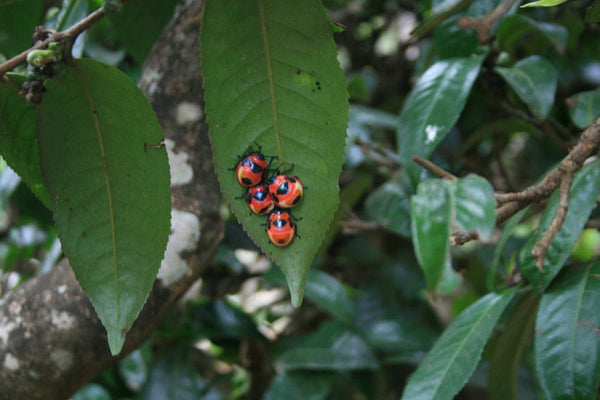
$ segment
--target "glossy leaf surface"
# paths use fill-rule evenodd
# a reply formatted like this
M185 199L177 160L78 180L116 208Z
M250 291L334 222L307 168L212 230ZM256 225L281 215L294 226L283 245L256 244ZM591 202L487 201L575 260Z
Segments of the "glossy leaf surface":
M591 264L579 270L571 270L560 276L542 297L536 321L535 354L536 374L546 400L569 399L593 400L597 398L598 383L600 378L600 343L598 339L600 320L598 309L600 302L600 264Z
M345 79L338 63L329 20L319 0L302 0L291 2L284 0L267 1L263 0L210 0L205 3L201 35L201 59L204 82L207 120L209 124L217 175L224 197L248 234L261 249L267 255L281 267L287 278L293 304L297 306L302 300L306 274L324 238L338 203L338 180L343 159L348 110ZM270 244L263 225L267 218L250 214L244 201L236 198L245 193L230 168L235 167L238 157L257 145L262 146L263 155L279 157L270 166L284 170L295 166L290 174L298 176L307 188L302 202L292 210L298 219L297 232L302 238L296 237L289 246L280 248Z
M547 117L554 103L554 98L557 85L557 74L553 65L545 59L539 56L531 56L518 62L511 68L496 67L495 70L509 85L537 118L542 120Z
M477 175L471 174L466 177L458 179L452 182L452 188L454 192L455 200L455 220L458 227L465 231L477 231L484 239L490 239L495 226L496 208L496 202L493 188L489 181Z
M414 186L417 182L422 168L413 163L412 156L416 155L427 158L452 127L459 118L480 68L483 57L475 57L451 59L437 62L428 69L420 78L406 100L398 123L397 138L400 160L407 171Z
M165 149L146 148L146 143L155 144L163 140L162 132L152 109L140 90L126 75L114 68L92 60L82 59L69 69L61 81L47 81L48 90L39 108L37 125L42 173L52 201L55 223L63 248L81 285L90 299L108 333L108 341L113 354L119 353L128 331L141 309L151 288L162 259L170 229L170 178Z
M516 290L512 289L501 294L491 293L482 298L465 310L450 324L410 378L401 399L412 400L450 400L459 392L473 372L480 358L484 347L498 319L514 295Z
M554 217L558 204L558 190L552 196L539 224L538 229L527 242L521 251L519 258L523 273L536 289L540 291L547 287L563 266L569 256L571 250L585 225L592 210L595 206L594 202L589 200L597 198L600 187L600 161L597 160L586 165L574 176L568 210L564 223L547 251L545 262L541 270L535 265L535 261L530 253L534 245L542 236Z
M448 260L449 242L448 237L452 226L453 208L453 197L449 196L447 182L438 179L424 180L419 186L416 194L411 199L411 224L413 241L416 255L425 275L427 286L430 290L435 290L441 279Z

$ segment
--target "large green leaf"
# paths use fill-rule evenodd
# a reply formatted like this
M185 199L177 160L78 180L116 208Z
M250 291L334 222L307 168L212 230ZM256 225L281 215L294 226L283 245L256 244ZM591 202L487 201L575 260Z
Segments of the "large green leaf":
M0 54L4 54L8 58L16 55L29 48L32 43L32 37L36 25L40 24L43 8L43 0L16 0L14 1L0 1Z
M423 181L418 187L417 192L411 199L411 223L413 242L416 255L420 265L424 272L428 288L433 291L438 287L448 260L448 255L450 244L448 239L452 225L454 204L453 197L448 195L448 182L440 179L431 179Z
M503 331L496 342L491 356L487 390L490 400L518 400L518 380L521 363L525 351L532 342L535 318L539 300L535 292L531 291L522 298L515 306L512 313L505 323Z
M600 264L591 264L580 270L571 270L560 276L542 297L537 315L535 345L536 372L540 386L547 400L560 399L596 399L600 374L600 343L598 339L600 327L600 314L597 309L600 302Z
M562 47L564 48L567 44L569 34L565 27L557 24L539 21L527 17L521 14L514 14L504 18L500 24L496 33L499 41L499 44L502 49L509 49L518 41L526 40L530 42L532 39L532 35L537 34L553 45Z
M557 73L553 65L547 60L539 56L530 56L516 63L512 68L496 67L495 71L506 81L519 97L529 108L536 118L543 120L547 117L551 110L554 100L557 84Z
M341 170L348 113L348 105L344 77L338 63L329 20L319 0L300 0L291 2L286 0L209 0L205 3L201 33L201 60L204 83L207 120L209 124L217 175L224 197L248 234L263 251L282 268L287 278L293 305L301 304L306 274L333 218L338 202L338 178ZM299 236L289 246L281 248L271 245L265 233L265 217L250 215L245 202L237 198L244 192L230 169L235 166L238 157L255 144L262 145L263 154L280 158L271 166L285 169L294 165L292 175L297 175L307 187L302 201L292 212L302 220L297 223Z
M484 346L493 330L498 319L516 292L514 288L501 294L491 293L482 298L465 310L450 324L409 380L401 399L412 400L435 400L452 399L464 385L474 370L480 358Z
M597 198L600 187L600 159L586 165L574 176L569 203L568 211L564 223L547 251L544 264L541 270L536 266L535 261L531 255L531 250L537 241L541 238L555 216L558 205L558 191L552 196L539 224L537 232L532 236L521 250L519 259L523 273L538 291L542 291L558 273L565 263L591 212L595 206L593 199Z
M38 111L38 135L42 173L51 198L56 226L63 248L79 280L107 331L110 348L114 355L119 352L125 339L125 334L135 320L147 297L161 262L169 233L170 209L169 171L165 149L146 148L146 144L158 144L163 137L160 127L152 109L142 93L128 77L116 69L92 60L83 59L77 61L60 81L48 80L46 93Z
M457 121L463 109L484 57L478 56L467 58L449 59L435 63L422 75L408 97L401 113L397 131L397 139L400 159L409 174L412 182L416 185L422 168L412 162L412 155L428 157Z
M44 204L51 209L51 203L43 183L39 163L36 129L36 110L34 106L27 102L24 97L18 95L18 89L24 80L14 75L10 84L0 84L0 153L9 165L21 178Z

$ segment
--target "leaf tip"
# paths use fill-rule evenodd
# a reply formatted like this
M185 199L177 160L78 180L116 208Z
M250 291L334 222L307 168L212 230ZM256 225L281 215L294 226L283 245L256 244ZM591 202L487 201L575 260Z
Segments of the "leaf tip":
M126 331L119 332L117 331L108 332L108 342L111 354L116 357L121 351L123 347L125 341L126 335Z

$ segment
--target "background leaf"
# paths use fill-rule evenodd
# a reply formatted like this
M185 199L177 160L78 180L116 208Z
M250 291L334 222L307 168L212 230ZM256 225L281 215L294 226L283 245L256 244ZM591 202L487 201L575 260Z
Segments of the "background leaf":
M128 77L116 69L92 60L81 59L69 70L61 81L50 80L38 113L38 132L42 173L52 201L56 227L64 250L76 275L107 331L112 354L118 354L125 339L124 334L131 326L143 305L151 288L163 256L170 228L170 178L165 149L145 149L145 143L156 144L164 137L152 109L142 93Z
M584 129L596 119L600 116L600 88L594 90L582 92L574 96L574 104L569 110L569 114L573 123L580 129Z
M600 265L591 264L577 272L561 275L542 297L537 315L535 345L536 371L541 388L547 400L568 398L586 400L592 400L597 398L598 383L600 378L600 344L598 337L600 330L600 315L597 308L600 303Z
M201 37L201 57L204 80L206 111L214 153L217 176L226 200L242 225L261 250L282 268L287 278L294 306L301 304L306 274L333 218L338 202L338 178L341 170L348 111L344 77L337 61L329 20L319 0L284 1L244 0L215 1L210 0L205 3ZM300 238L296 238L288 247L278 248L270 243L261 224L267 222L264 216L250 215L245 202L236 198L245 192L229 169L236 165L238 155L245 153L255 142L261 145L265 155L278 157L282 169L294 165L292 174L298 176L307 188L303 200L292 212L303 220L297 223Z
M558 206L558 190L553 194L540 222L536 233L532 235L520 252L519 259L523 273L526 277L538 291L542 291L558 273L565 263L591 212L595 206L595 202L589 200L598 197L598 192L600 188L600 159L587 164L574 176L568 210L564 223L547 251L545 262L541 270L536 266L533 258L530 253L534 245L542 236L551 222Z
M448 195L447 182L439 179L429 179L421 182L417 190L417 194L411 198L411 227L415 253L425 275L427 286L430 290L435 290L441 279L448 260L449 242L448 237L451 229L453 210L452 197Z
M334 374L321 371L285 371L276 375L269 389L264 395L263 400L279 400L283 399L290 400L321 400L326 399L329 394L329 387L332 385Z
M494 345L494 349L491 356L487 390L490 400L518 400L518 381L521 364L525 351L532 341L535 318L539 300L535 292L531 291L524 296L515 306L512 313L505 323L502 332Z
M406 173L401 173L382 185L376 190L371 193L366 200L366 209L372 219L376 221L387 229L406 237L411 237L410 196L415 193Z
M417 183L421 168L412 162L412 156L416 155L427 158L456 122L463 109L483 60L482 56L462 58L440 61L431 66L420 78L406 100L400 116L397 132L397 137L400 160L407 171L414 186Z
M544 120L549 114L553 104L557 85L557 74L553 65L545 59L539 56L531 56L517 62L512 68L497 67L494 69L510 86L538 119Z
M112 23L119 35L119 39L127 51L138 63L142 63L159 36L172 15L177 1L175 0L131 0L124 4L119 12L110 19Z
M514 288L501 294L491 293L482 298L460 314L447 328L415 372L410 378L401 399L412 400L435 400L452 399L464 385L473 372L480 358L484 346L493 330L498 319L516 292Z
M0 54L4 54L8 58L16 55L29 48L32 43L32 38L35 28L41 21L43 8L43 0L19 0L15 1L4 1L0 2Z
M0 151L2 156L10 166L22 179L47 208L51 208L51 203L42 180L37 144L36 127L36 121L37 115L35 107L17 93L25 78L12 76L12 85L0 84Z

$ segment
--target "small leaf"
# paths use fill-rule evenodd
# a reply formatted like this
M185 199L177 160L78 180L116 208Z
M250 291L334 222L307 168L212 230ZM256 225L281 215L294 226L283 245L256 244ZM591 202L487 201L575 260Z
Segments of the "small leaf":
M435 290L440 282L448 261L449 243L449 235L451 230L454 205L452 196L448 196L448 182L438 179L424 180L418 187L417 194L411 198L411 227L415 253L426 278L427 286L430 290Z
M11 76L12 85L0 84L0 150L2 156L8 164L21 178L46 207L51 208L51 202L43 182L40 168L36 132L36 121L37 115L35 107L18 94L18 88L24 81L23 77Z
M600 115L600 88L589 91L581 92L574 96L575 100L573 106L570 108L569 113L572 121L578 128L583 129L596 120Z
M309 336L304 343L300 343L284 353L277 359L276 366L287 369L351 370L360 369L378 369L378 362L367 343L356 333L352 331L351 325L339 322L331 322L322 325L317 332Z
M518 400L518 383L519 371L524 353L532 341L535 322L535 318L539 300L535 292L529 292L516 304L512 313L504 324L504 328L496 342L491 356L487 390L490 400Z
M567 1L568 0L540 0L528 3L527 3L521 6L521 8L532 7L550 7L554 6L559 5Z
M600 375L600 342L598 338L600 331L600 315L597 308L600 303L600 265L591 264L581 270L570 270L559 277L542 297L537 315L535 345L536 372L540 386L547 400L560 399L596 400Z
M485 239L490 239L495 226L496 210L496 201L494 195L494 190L490 182L483 178L473 174L471 174L466 177L453 181L451 187L454 192L455 200L454 204L456 211L456 223L461 230L468 231L475 230Z
M82 287L88 296L107 331L110 348L113 355L119 353L125 339L125 334L133 323L142 307L151 288L163 257L170 228L170 180L166 151L162 149L146 149L146 143L157 144L164 138L151 106L131 79L117 69L89 59L83 59L75 62L61 81L48 80L46 84L48 90L38 110L38 133L41 169L53 206L55 224L64 250Z
M338 205L338 180L343 160L348 112L348 105L345 79L339 65L328 16L319 0L299 0L291 2L286 0L210 0L205 3L201 31L201 61L204 80L206 111L214 153L217 176L226 201L249 235L265 254L281 267L287 278L293 305L298 306L302 301L306 274L324 238ZM260 144L265 155L278 157L271 167L286 169L294 165L293 171L308 188L301 203L292 210L298 219L297 231L301 238L296 237L288 247L279 248L270 243L261 224L267 222L265 217L250 215L245 202L237 198L245 192L230 169L236 165L238 157L256 144Z
M483 348L494 328L498 319L516 292L514 288L501 294L491 293L482 298L459 315L446 329L442 335L410 378L401 399L412 400L437 400L452 399L464 385L473 372L481 356Z
M406 237L411 237L411 231L410 196L415 194L407 174L402 173L382 185L369 195L365 202L366 210L372 218L387 229Z
M440 61L431 66L421 77L409 95L405 103L398 123L397 138L400 160L407 171L414 186L418 181L421 168L412 162L412 156L416 155L427 158L456 122L461 114L474 82L479 73L484 56L470 57Z
M563 224L547 252L545 261L542 270L538 269L533 258L530 253L534 245L542 236L555 216L558 205L558 189L552 196L540 221L537 232L530 238L521 250L519 259L523 273L526 277L538 291L542 291L559 272L568 258L577 239L580 235L589 216L595 205L594 201L589 200L598 197L598 192L600 188L600 159L586 165L574 176L567 215Z
M525 102L537 119L543 120L547 117L554 103L554 99L557 85L557 73L553 65L545 59L539 56L531 56L518 62L511 68L496 67L495 70L510 86L524 103Z

